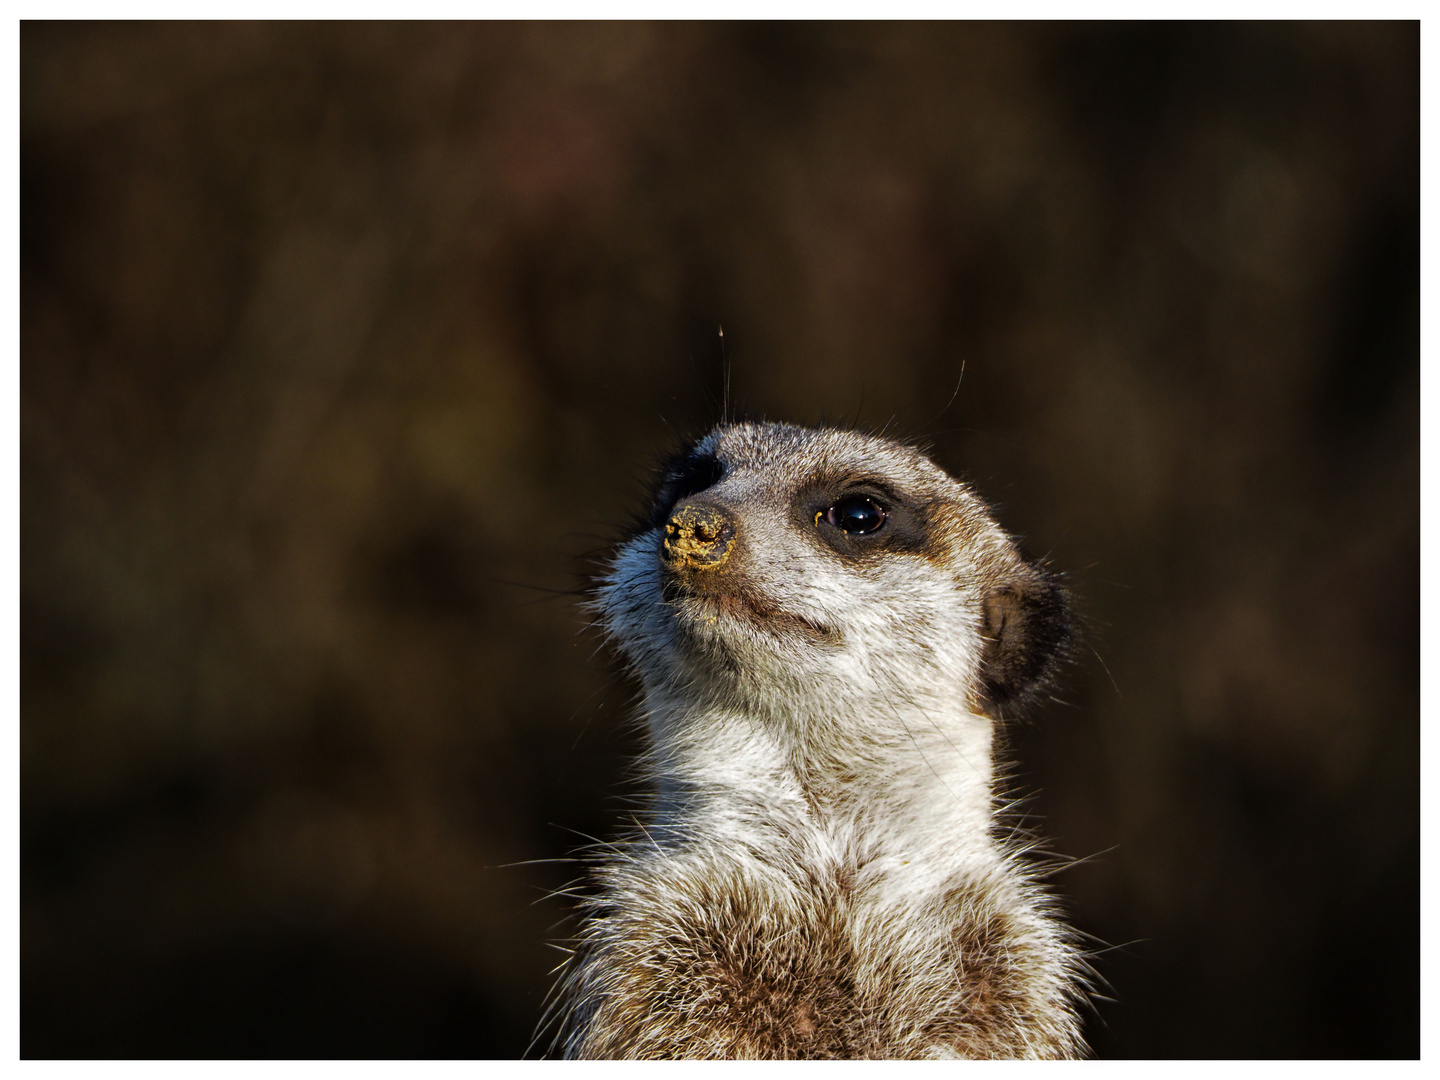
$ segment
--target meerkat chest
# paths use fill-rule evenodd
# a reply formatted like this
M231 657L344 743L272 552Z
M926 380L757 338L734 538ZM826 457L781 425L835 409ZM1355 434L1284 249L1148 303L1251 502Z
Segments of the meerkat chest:
M1023 949L991 883L959 873L933 887L903 890L877 877L877 868L790 852L783 863L771 862L751 848L670 851L632 869L623 887L630 903L611 925L605 980L610 988L589 1031L599 1039L609 1033L643 1056L786 1057L803 1058L973 1056L1023 1052L1016 1041L1014 1005L1027 994L1014 959Z

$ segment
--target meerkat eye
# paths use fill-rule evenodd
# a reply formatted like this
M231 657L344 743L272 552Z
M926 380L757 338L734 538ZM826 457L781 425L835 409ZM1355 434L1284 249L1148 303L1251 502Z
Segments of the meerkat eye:
M886 521L886 513L874 500L864 496L851 496L839 501L825 512L824 517L828 523L850 535L867 534L877 531Z

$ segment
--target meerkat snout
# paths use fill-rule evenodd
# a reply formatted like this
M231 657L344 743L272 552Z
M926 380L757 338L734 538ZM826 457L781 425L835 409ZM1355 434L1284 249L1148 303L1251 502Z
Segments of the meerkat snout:
M692 501L676 507L666 525L661 557L672 570L691 569L701 571L717 569L725 563L731 552L736 531L736 519L720 507L707 503Z

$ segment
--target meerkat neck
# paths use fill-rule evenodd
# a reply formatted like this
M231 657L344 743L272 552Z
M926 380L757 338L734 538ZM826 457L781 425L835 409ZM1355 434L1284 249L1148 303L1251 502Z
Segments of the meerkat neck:
M655 748L654 761L659 798L655 823L678 841L736 840L757 851L794 852L797 840L815 844L835 862L881 868L896 881L916 875L939 880L972 864L992 865L1000 854L993 834L993 771L990 721L946 701L886 707L886 726L897 734L885 744L869 740L859 756L839 729L833 735L837 753L822 756L797 749L818 742L803 726L823 723L811 716L757 715L738 708L704 707L659 692L646 696Z

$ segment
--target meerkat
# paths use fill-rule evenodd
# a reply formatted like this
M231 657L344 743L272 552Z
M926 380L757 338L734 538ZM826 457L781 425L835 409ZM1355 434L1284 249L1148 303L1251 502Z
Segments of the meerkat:
M1042 692L1072 639L1066 596L1047 569L1024 558L978 497L913 447L856 432L765 423L720 425L665 467L650 514L616 553L598 588L598 620L642 685L656 799L639 833L603 860L573 957L559 985L558 1053L575 1058L902 1058L1075 1057L1085 1053L1076 1010L1083 997L1085 966L1074 938L996 820L994 726Z

